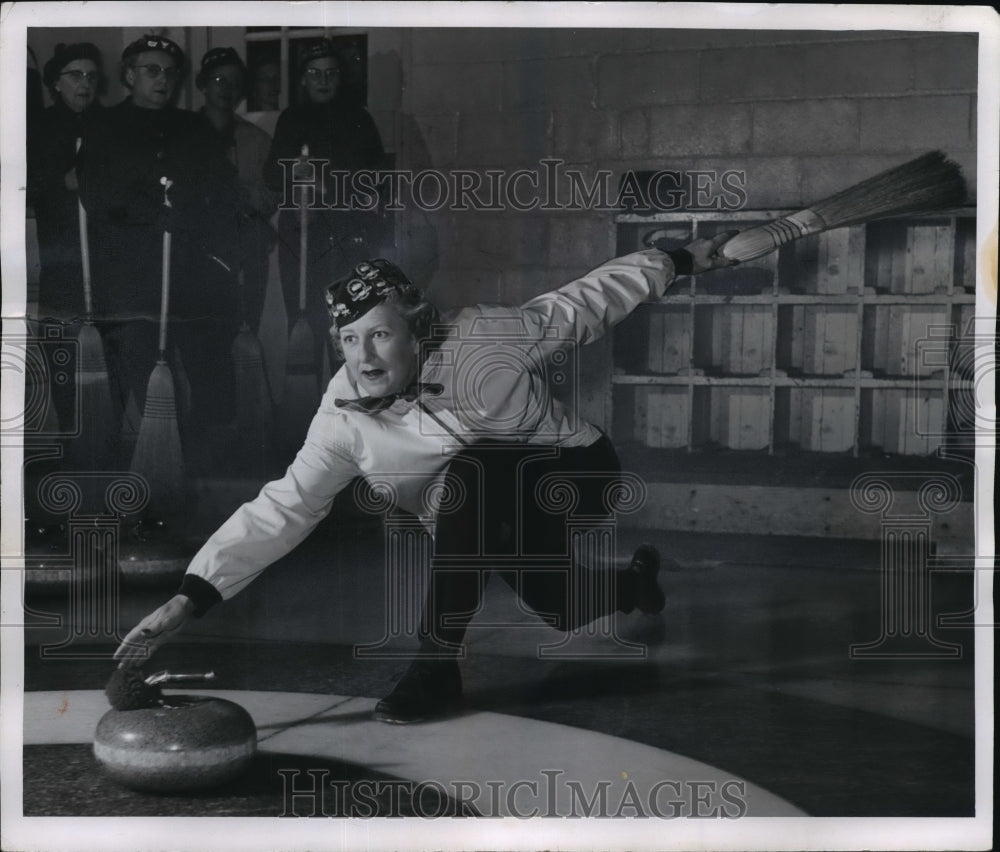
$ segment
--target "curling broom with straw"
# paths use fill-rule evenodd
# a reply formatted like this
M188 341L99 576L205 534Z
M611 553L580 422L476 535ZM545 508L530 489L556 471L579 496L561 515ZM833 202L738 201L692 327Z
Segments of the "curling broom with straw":
M945 210L959 206L966 200L966 188L959 167L939 151L933 151L897 167L887 170L800 211L739 233L723 245L719 251L725 257L735 262L748 261L765 255L792 241L828 230L894 215Z
M307 295L308 247L308 226L305 188L300 188L299 209L300 238L299 255L299 315L291 331L288 345L282 409L285 423L285 438L292 446L300 443L319 404L319 384L315 353L314 335L306 316ZM308 145L302 147L302 160L308 158Z
M173 377L167 362L167 325L169 302L171 235L166 229L163 236L162 282L159 334L159 357L148 382L144 410L131 466L132 471L144 477L149 485L152 505L159 511L172 514L183 505L183 458L177 419L176 402ZM164 188L164 205L171 207L167 193L172 183L165 177L160 180Z
M113 432L113 419L109 381L101 336L92 321L93 309L87 214L82 201L77 199L85 316L78 338L77 374L79 398L77 409L80 417L80 431L73 448L73 454L78 465L86 470L102 470L108 461L108 444ZM78 138L75 149L79 152L82 140Z

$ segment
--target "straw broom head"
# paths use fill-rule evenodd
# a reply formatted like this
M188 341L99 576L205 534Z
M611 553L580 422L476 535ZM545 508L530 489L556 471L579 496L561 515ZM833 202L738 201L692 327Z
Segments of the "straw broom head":
M250 329L245 322L230 348L234 366L236 398L236 423L242 435L251 434L255 436L263 436L269 431L271 424L271 398L266 375L263 364L263 352L260 342Z
M292 444L300 442L306 431L320 401L319 378L317 369L313 333L305 317L300 317L293 327L288 344L285 379L281 409L283 432L286 440Z
M80 433L73 446L73 456L85 469L100 470L108 463L111 443L115 432L107 370L102 341L99 332L91 323L87 322L81 327L78 339L77 377L79 398Z
M183 505L183 482L184 468L180 437L178 428L173 379L169 368L163 360L154 367L148 383L144 410L131 466L132 470L145 478L150 483L150 492L158 510L167 512L178 511Z
M966 199L966 186L958 165L947 159L941 151L933 151L861 182L798 212L758 227L746 230L727 242L720 251L723 256L735 262L750 260L770 253L785 243L815 233L888 216L948 209L960 206Z

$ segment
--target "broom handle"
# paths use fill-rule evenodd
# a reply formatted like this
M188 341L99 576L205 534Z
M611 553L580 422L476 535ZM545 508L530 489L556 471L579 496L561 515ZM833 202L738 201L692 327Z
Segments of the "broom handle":
M169 303L170 264L171 246L171 232L165 229L163 239L162 276L159 339L160 360L166 361L166 354L167 322ZM161 183L164 187L164 204L168 207L172 207L167 194L172 182L163 176Z
M306 304L307 262L307 211L304 187L300 187L299 201L300 237L299 295L299 307L300 313L304 313ZM309 150L308 145L303 145L301 152L303 160L309 156Z
M81 254L81 262L83 282L85 314L89 320L92 314L92 288L90 270L90 261L87 216L86 211L78 193L78 213ZM78 155L82 145L82 138L78 137L76 141L76 152Z

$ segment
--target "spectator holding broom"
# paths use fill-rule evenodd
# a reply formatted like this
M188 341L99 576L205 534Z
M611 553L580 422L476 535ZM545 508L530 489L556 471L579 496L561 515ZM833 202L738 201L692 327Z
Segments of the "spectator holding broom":
M281 194L286 208L298 202L288 191L291 176L280 161L301 160L306 150L308 160L316 162L317 173L314 185L330 189L322 194L333 203L336 189L330 171L349 172L381 168L384 160L383 144L374 122L365 108L350 101L344 91L345 70L333 42L325 38L305 48L298 63L299 87L303 102L280 113L264 176L269 188ZM324 209L318 193L305 217L307 231L306 240L301 238L302 217L297 209L283 209L279 217L279 245L283 290L290 332L297 320L304 317L312 331L313 363L318 377L329 324L323 297L330 281L348 274L354 265L370 255L377 240L378 212L344 209ZM304 164L297 179L310 180L312 167ZM302 273L305 277L305 304L303 310L300 286ZM301 246L307 247L304 269L300 264Z
M162 288L162 241L165 230L172 234L172 291L170 295L170 348L179 350L191 387L191 414L186 424L191 438L191 422L224 422L229 413L227 394L232 382L219 375L218 364L227 364L230 339L219 340L215 330L222 317L228 323L236 312L234 237L237 221L234 167L225 159L201 116L173 106L174 94L184 69L184 53L177 44L165 36L147 35L128 45L122 53L120 76L130 95L121 103L106 110L104 120L95 124L85 139L80 192L90 220L95 301L104 322L104 335L114 399L119 413L143 411L147 382L159 356L158 333ZM170 206L165 205L163 178L170 180Z
M78 203L79 193L77 174L79 145L88 128L103 110L97 98L104 78L101 54L94 44L85 43L59 44L44 68L43 80L54 102L29 129L27 143L28 203L34 208L41 267L39 287L38 316L41 323L68 326L79 321L85 314ZM74 403L73 382L52 385L53 402L63 428L70 428Z
M102 56L95 45L88 42L58 45L44 68L42 78L53 104L28 120L26 153L27 171L27 202L34 212L41 267L37 311L32 333L47 341L40 351L47 370L47 387L52 408L48 427L77 438L65 441L63 458L33 463L27 470L29 483L24 492L28 498L27 547L65 553L65 526L46 522L47 511L35 503L35 482L56 466L63 470L70 459L77 469L90 470L110 463L109 428L109 396L100 335L90 323L91 307L84 293L88 284L83 264L83 246L77 172L81 139L103 110L98 100L103 81ZM65 344L50 336L51 331L64 338Z

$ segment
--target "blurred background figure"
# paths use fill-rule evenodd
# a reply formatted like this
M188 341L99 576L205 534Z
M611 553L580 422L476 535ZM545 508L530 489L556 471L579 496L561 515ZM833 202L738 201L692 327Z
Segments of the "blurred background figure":
M252 85L247 108L252 111L277 111L280 107L281 74L280 63L276 60L268 59L254 66Z
M239 54L231 47L210 49L203 57L195 83L206 99L201 112L224 154L237 171L238 187L238 245L232 253L237 256L244 275L242 289L238 296L240 304L239 316L232 317L236 321L245 320L254 332L258 331L267 285L268 255L275 242L276 234L268 221L277 208L278 196L264 184L263 173L272 141L270 135L235 113L246 93L246 68Z
M360 170L377 170L383 166L385 158L383 143L373 119L364 108L342 96L343 63L332 41L324 38L304 48L298 63L298 86L304 102L283 111L279 117L264 177L269 188L283 194L284 204L296 203L293 197L284 198L287 176L279 160L299 160L304 145L308 147L309 160L320 160L323 174L317 176L317 185L326 184L323 195L308 213L308 268L305 316L314 332L316 366L320 369L324 346L328 345L329 320L325 303L325 291L332 281L345 276L360 260L371 255L380 241L378 210L366 210L350 204L350 199L338 198L338 190L351 180L329 178L331 170L349 175ZM283 210L279 216L281 279L290 329L301 314L299 302L299 213L294 210ZM324 207L325 202L340 209Z

